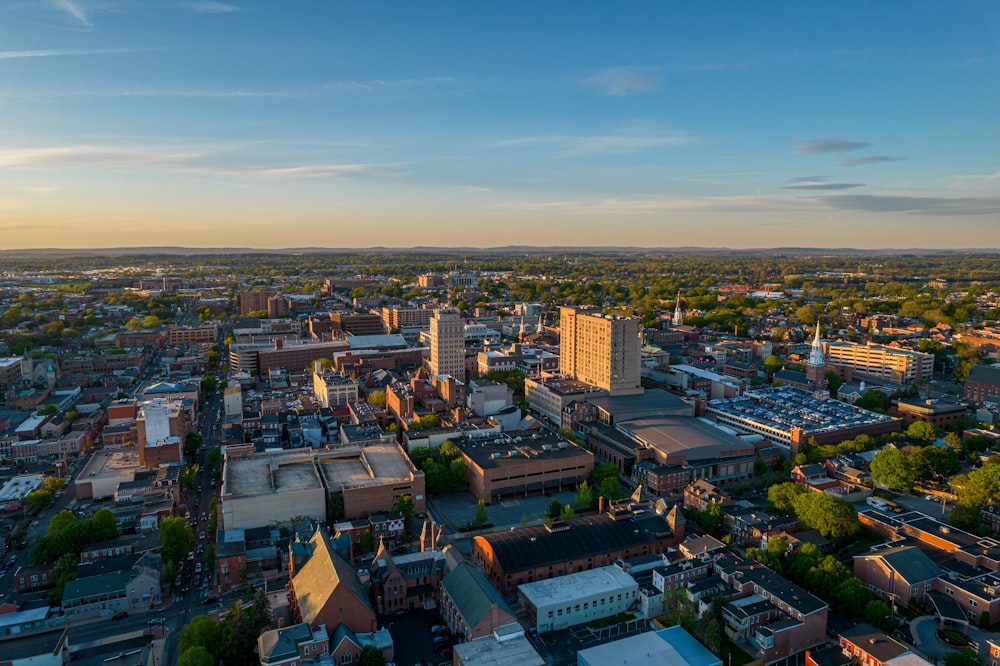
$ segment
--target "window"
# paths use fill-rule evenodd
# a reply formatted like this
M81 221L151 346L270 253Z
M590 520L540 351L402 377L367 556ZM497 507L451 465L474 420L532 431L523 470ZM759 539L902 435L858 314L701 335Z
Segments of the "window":
M349 652L345 652L342 657L341 662L343 664L348 664L352 663L353 659L353 655Z
M969 602L970 606L975 607L977 606L977 604L976 600L972 599L970 599Z
M946 593L952 596L954 596L954 590L951 588L947 588L946 586Z

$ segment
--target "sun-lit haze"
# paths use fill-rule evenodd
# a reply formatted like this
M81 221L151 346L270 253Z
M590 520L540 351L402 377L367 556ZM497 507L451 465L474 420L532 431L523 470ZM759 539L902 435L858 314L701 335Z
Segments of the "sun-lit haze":
M279 248L302 247L570 245L1000 248L1000 4L993 2L682 3L678 2L370 2L198 0L8 0L0 3L0 249L35 247L212 246Z

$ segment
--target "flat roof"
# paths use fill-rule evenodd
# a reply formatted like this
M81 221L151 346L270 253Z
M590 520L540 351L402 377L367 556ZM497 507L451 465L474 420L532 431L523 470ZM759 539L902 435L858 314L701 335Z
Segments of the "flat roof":
M246 497L269 493L292 493L321 488L323 487L313 465L312 455L306 454L284 455L276 453L261 455L246 459L227 459L225 467L225 495L232 497Z
M619 423L617 427L642 443L653 447L670 456L684 456L688 463L692 461L749 455L754 452L754 446L702 419L686 417L662 416L628 420Z
M0 490L0 502L5 502L13 500L23 500L41 484L46 476L39 474L34 474L30 475L22 475L16 476L7 481Z
M332 487L353 488L383 484L387 481L398 480L410 480L410 476L414 469L410 461L398 445L374 445L363 447L346 447L329 451L318 455L319 464L323 474Z
M578 663L582 666L660 666L667 663L673 666L722 666L723 661L711 653L680 626L676 625L665 629L647 632L583 650L578 651Z
M403 348L409 347L407 343L401 334L382 334L380 335L359 335L347 336L345 340L350 349L354 350L359 349Z
M508 666L513 663L522 666L544 666L545 662L527 639L522 632L521 636L510 637L504 636L502 642L493 634L453 645L454 652L465 666Z
M609 395L590 397L587 401L610 413L623 411L648 410L693 410L693 406L670 392L660 389L646 389L643 393L630 395L614 396Z
M126 450L102 451L96 452L75 480L76 484L107 478L120 477L134 473L140 466L138 449L134 448Z
M780 430L789 431L796 426L808 433L828 433L846 429L896 421L893 417L873 412L836 400L815 398L811 393L789 386L754 389L739 397L710 400L707 405L709 412L715 412Z
M21 363L21 357L13 356L15 357L0 357L0 368L9 367Z
M591 453L554 433L546 432L512 431L483 437L454 439L453 443L478 466L485 469L501 467L544 459L561 459L577 457L592 457Z
M614 565L606 566L524 584L517 586L520 593L537 608L567 604L579 599L637 587L636 581L619 567Z

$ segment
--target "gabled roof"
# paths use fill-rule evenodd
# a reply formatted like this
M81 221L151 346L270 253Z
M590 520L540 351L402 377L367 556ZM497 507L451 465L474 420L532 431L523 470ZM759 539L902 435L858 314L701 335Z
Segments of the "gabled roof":
M941 570L923 551L913 546L905 546L882 550L861 556L867 559L879 559L911 585L936 578L941 574Z
M374 614L375 612L355 569L332 548L324 530L321 528L316 530L310 540L311 554L308 559L294 575L293 584L300 614L303 622L312 625L334 592L341 587L346 589Z
M259 657L262 664L267 664L295 658L299 655L299 644L309 641L314 637L311 627L304 622L285 628L267 631L260 635L258 642Z
M473 627L477 625L484 616L488 614L495 604L499 609L511 615L513 613L500 594L489 582L482 573L464 561L443 579L441 585L449 595L468 626Z

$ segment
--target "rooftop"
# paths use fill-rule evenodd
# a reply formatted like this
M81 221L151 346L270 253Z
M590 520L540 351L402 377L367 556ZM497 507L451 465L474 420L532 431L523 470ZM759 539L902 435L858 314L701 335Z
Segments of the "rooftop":
M618 423L618 428L642 443L657 449L669 456L683 456L687 462L750 455L754 453L754 446L724 431L704 419L685 417L664 416L629 420Z
M553 433L547 431L541 432L515 431L474 438L465 437L452 440L460 450L481 468L496 468L514 464L521 464L541 458L556 458L591 457L591 453Z
M520 625L512 624L497 628L493 634L455 645L454 652L465 666L507 666L514 663L520 666L544 666L545 662L524 635Z
M518 586L519 592L537 608L554 605L566 604L583 597L595 594L609 593L636 586L635 580L618 566L609 565L603 567L532 582Z
M290 453L277 452L245 459L226 459L224 492L227 497L245 497L275 493L291 493L314 489L323 488L313 462L313 457L311 453L290 452Z
M676 625L665 629L647 632L583 650L578 652L578 665L586 666L660 666L667 663L673 666L722 666L723 661L710 652L680 626Z

